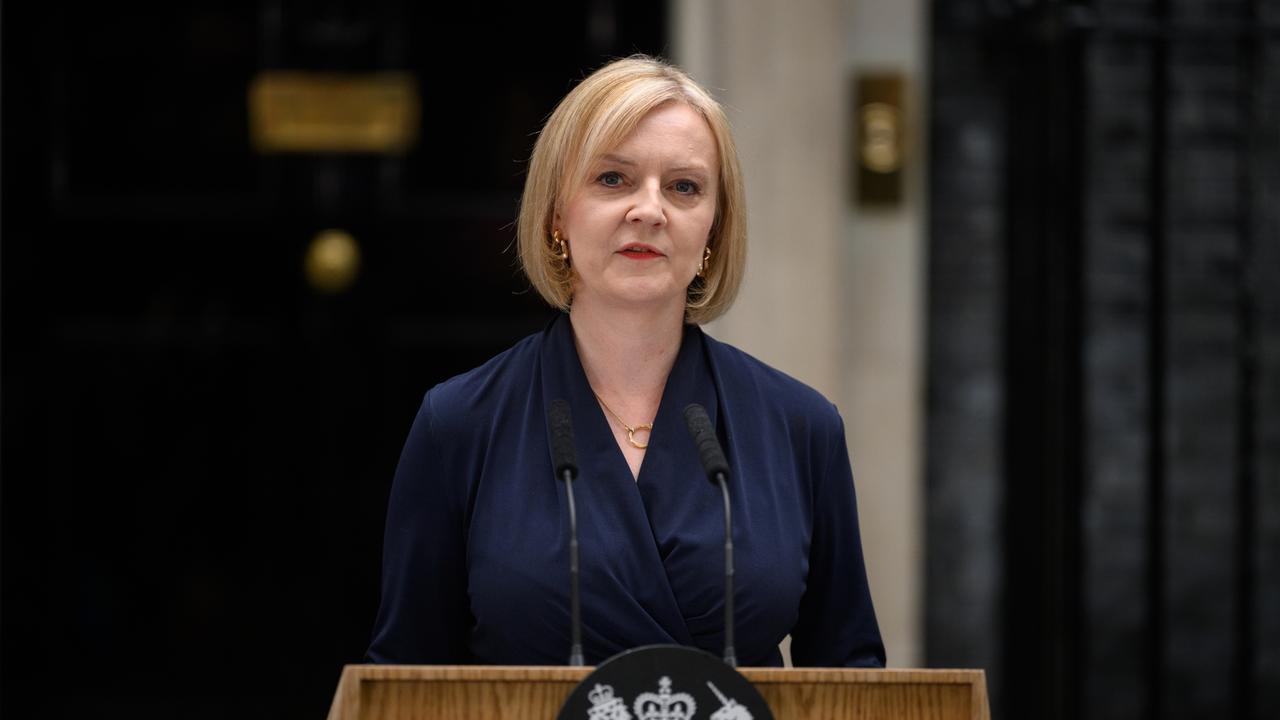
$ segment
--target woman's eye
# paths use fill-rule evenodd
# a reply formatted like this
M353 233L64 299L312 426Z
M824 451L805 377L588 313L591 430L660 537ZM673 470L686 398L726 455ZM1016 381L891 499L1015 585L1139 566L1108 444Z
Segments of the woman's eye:
M688 180L679 180L674 183L673 186L677 193L684 194L697 194L701 188L695 183Z
M597 178L597 182L607 187L616 187L622 184L622 176L616 172L611 171L603 173Z

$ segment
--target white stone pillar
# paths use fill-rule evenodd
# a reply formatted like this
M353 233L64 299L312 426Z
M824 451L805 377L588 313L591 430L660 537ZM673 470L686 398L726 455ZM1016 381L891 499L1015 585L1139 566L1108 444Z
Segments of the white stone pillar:
M924 301L924 108L926 28L924 0L676 0L672 8L673 57L727 106L746 174L750 237L747 279L735 308L707 331L815 387L838 405L845 419L859 497L863 541L873 595L891 666L917 666L923 661L923 507L922 502ZM907 79L909 164L904 204L896 210L865 212L851 205L853 75L862 70L899 70Z

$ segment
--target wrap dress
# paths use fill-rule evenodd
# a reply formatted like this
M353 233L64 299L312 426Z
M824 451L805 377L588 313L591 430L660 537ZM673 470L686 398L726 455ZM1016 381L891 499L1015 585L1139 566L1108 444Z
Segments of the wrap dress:
M723 643L723 501L718 487L707 481L683 419L683 408L696 401L706 408L730 462L735 558L735 645L741 666L782 665L778 643L790 633L793 662L805 666L884 666L885 655L867 583L843 423L834 406L814 390L688 324L662 397L639 476L634 478L580 366L568 315L560 314L545 328L479 367L428 390L412 426L393 481L384 540L382 598L367 658L375 663L564 665L570 644L567 499L564 484L553 475L546 418L547 404L560 397L570 403L580 475L574 486L580 542L583 644L588 665L642 644L675 643L720 653Z

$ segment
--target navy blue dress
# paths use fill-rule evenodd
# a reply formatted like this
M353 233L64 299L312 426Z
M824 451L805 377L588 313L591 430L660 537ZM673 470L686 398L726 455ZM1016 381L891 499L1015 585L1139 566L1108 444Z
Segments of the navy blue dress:
M638 479L634 479L581 367L567 314L480 367L430 389L412 427L393 482L385 535L382 599L368 656L375 663L564 665L570 645L567 509L564 485L553 477L545 411L552 399L565 398L572 408L580 477L574 485L580 536L583 643L587 664L596 664L622 650L658 642L696 646L719 656L723 642L723 502L718 488L707 482L681 414L690 402L702 403L716 426L734 474L731 481L736 567L736 650L742 666L781 665L778 643L790 632L793 662L803 666L884 666L885 656L867 585L843 423L834 406L810 388L688 325L662 397Z

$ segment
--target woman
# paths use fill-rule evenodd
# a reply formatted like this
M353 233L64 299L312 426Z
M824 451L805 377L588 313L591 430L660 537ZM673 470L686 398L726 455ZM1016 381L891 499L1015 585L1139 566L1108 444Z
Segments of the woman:
M383 598L368 656L375 662L561 665L570 645L565 488L553 478L545 417L548 403L564 397L572 409L580 474L575 490L580 532L583 641L588 664L641 644L679 643L718 653L723 644L722 503L719 489L706 482L680 413L689 403L701 403L717 427L731 465L736 559L736 646L743 665L781 665L778 643L789 632L796 665L881 666L885 657L866 582L842 420L829 402L802 384L703 334L697 326L727 311L742 278L745 259L745 207L736 151L721 106L682 72L658 60L638 56L611 63L585 79L557 106L536 143L524 192L518 230L521 261L533 286L563 313L546 328L480 367L430 389L410 432L393 484L385 536Z

